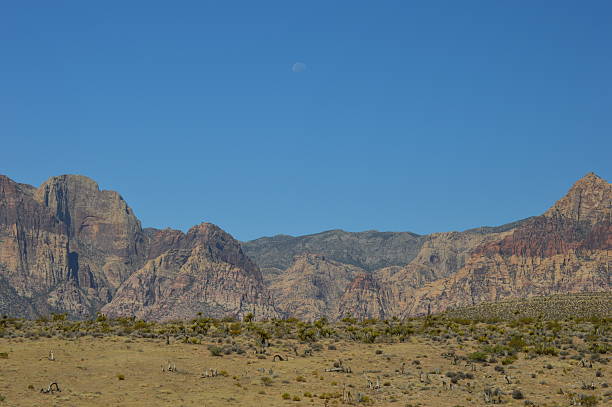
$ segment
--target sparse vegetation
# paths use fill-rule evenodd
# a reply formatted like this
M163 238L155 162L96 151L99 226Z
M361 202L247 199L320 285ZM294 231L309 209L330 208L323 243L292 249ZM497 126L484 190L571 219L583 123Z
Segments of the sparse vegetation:
M88 389L77 390L70 378L74 373L104 387L104 377L114 378L114 385L92 398L97 404L111 403L117 385L143 389L142 398L150 397L145 391L149 383L159 379L160 364L164 375L156 397L164 397L167 382L199 388L203 380L212 381L223 390L219 393L197 393L212 405L224 405L228 403L278 405L325 400L328 404L391 405L438 405L442 406L473 405L485 397L492 402L518 400L527 405L555 402L594 405L607 398L605 378L610 376L611 319L602 318L567 318L555 320L533 317L514 318L509 321L453 318L443 315L387 321L371 320L359 321L348 318L338 322L320 320L310 323L293 319L263 321L207 318L201 315L190 321L174 321L160 324L125 318L112 319L100 315L92 321L74 321L58 316L28 320L3 318L0 346L5 372L13 370L24 383L4 388L11 399L18 399L26 389L34 405L45 405L45 394L31 389L47 388L48 378L40 372L45 369L63 386L70 382L71 393L59 393L77 405L87 405ZM578 389L587 394L572 394L571 389ZM321 358L329 360L322 368ZM180 370L176 371L175 362L180 362Z

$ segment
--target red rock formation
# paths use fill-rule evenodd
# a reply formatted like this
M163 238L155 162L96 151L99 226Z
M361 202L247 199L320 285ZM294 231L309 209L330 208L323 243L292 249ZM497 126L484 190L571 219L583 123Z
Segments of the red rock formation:
M384 291L380 287L374 276L370 273L360 273L349 286L339 301L337 319L348 317L362 319L372 318L383 319L389 314L386 309L390 304L389 299Z
M436 282L415 292L413 300L406 305L401 315L423 314L430 303L435 311L442 311L450 307L463 306L512 298L523 298L532 296L565 293L608 291L612 288L612 277L610 272L612 243L612 225L610 221L612 196L612 185L593 174L589 174L574 185L567 194L542 216L533 218L518 227L511 233L498 241L486 243L474 249L465 266L454 275Z
M295 256L293 264L281 274L279 278L268 287L280 312L305 320L314 320L324 317L331 319L337 318L339 310L339 301L342 296L355 277L365 271L357 267L330 260L319 254L306 253L301 255Z
M160 305L155 311L145 312L132 307L133 313L157 319L188 314L195 308L217 315L254 311L261 316L276 315L257 266L243 254L239 244L219 228L205 223L193 228L186 234L168 229L163 231L149 230L143 231L137 218L118 193L111 191L101 191L95 182L83 176L66 175L51 178L38 188L16 183L0 175L0 291L5 294L0 309L11 312L11 304L16 305L14 314L31 316L53 312L66 312L75 317L91 317L113 298L115 293L124 283L138 291L134 298L145 296L149 302L152 297L140 287L129 285L155 267L155 261L161 262L170 291L164 291L158 304L174 304L169 308ZM118 316L120 307L117 299L109 309ZM120 292L129 292L127 287Z
M101 311L113 317L122 316L135 316L139 318L157 320L185 319L194 318L199 311L208 316L219 317L230 316L239 317L251 312L258 318L268 318L278 316L273 306L272 300L264 286L259 268L243 253L239 243L215 225L204 223L190 229L188 233L179 235L168 230L155 235L167 243L169 235L174 244L171 248L148 262L122 285L111 302L104 307Z

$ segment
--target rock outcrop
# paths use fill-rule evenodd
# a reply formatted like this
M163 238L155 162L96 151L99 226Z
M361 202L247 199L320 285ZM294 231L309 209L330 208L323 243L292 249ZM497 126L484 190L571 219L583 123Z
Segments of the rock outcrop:
M153 248L152 255L156 256L147 262L144 267L132 274L120 288L112 301L103 308L102 312L112 317L123 316L134 316L138 318L156 320L188 319L194 317L200 312L205 315L219 318L226 316L239 317L252 312L256 318L267 318L279 316L275 310L270 296L264 286L259 268L242 252L240 244L229 235L216 226L208 223L204 223L190 229L187 234L169 230L161 231L153 235L158 240L151 243Z
M241 244L218 227L204 222L185 233L171 229L145 229L119 193L101 190L93 180L75 175L54 176L37 188L0 176L0 314L32 317L53 312L65 312L75 318L89 318L101 310L109 315L161 320L191 318L200 313L217 317L253 314L258 318L297 316L304 319L374 318L407 317L514 298L611 290L612 285L610 269L612 258L612 184L590 173L576 183L567 194L542 215L500 226L420 236L412 233L331 231L302 237L275 236Z
M293 263L269 288L275 300L275 304L282 313L306 320L313 320L323 317L330 319L336 319L339 315L339 301L348 288L359 275L368 273L355 266L330 260L323 255L306 253L296 256Z
M342 264L348 257L349 263L362 265L363 273L351 281L347 281L342 272L338 274L333 296L326 297L326 286L331 278L318 281L319 286L300 292L299 298L292 299L293 303L335 303L338 307L326 316L330 318L349 316L360 318L405 317L443 311L450 308L515 298L578 292L609 291L612 286L610 272L612 233L610 224L612 200L610 183L590 173L576 183L565 196L544 214L498 227L483 227L460 232L438 233L426 236L411 236L409 251L392 251L395 255L376 258L376 249L368 254L367 268L361 257L346 253L364 253L358 242L366 237L342 237L349 233L335 231L295 238L284 236L260 239L246 244L247 250L269 267L263 277L271 287L286 279L286 274L293 266L284 269L288 255L295 255L315 247L327 260L336 262L334 270L342 270ZM309 274L292 273L291 284L298 287L309 283ZM357 246L350 250L342 243L348 241ZM391 232L386 235L387 241L397 241ZM343 285L344 291L339 300L337 292ZM384 246L384 238L376 243ZM382 236L374 234L369 238Z
M340 230L332 230L316 234L296 237L282 235L271 237L266 237L243 243L244 251L263 269L287 269L293 262L294 257L306 253L316 253L321 254L332 260L351 265L370 271L393 265L406 265L418 254L422 238L417 234L406 232L380 232L376 231L354 232L348 232Z
M73 262L70 255L69 244L70 239L67 225L56 217L53 212L33 198L36 191L32 186L16 183L4 176L0 176L0 269L1 285L6 296L3 301L8 304L4 308L11 308L10 304L27 304L28 314L39 312L47 312L58 309L65 310L75 316L86 316L91 310L91 302L79 291Z
M86 177L75 175L65 175L50 178L34 192L34 198L67 227L69 241L69 258L71 271L77 284L98 307L108 302L121 283L135 270L142 266L146 258L146 247L144 235L140 223L129 206L117 192L113 191L100 190L97 183Z
M164 265L165 283L173 285L170 295L159 285L165 305L157 298L151 307L152 298L145 293L147 309L141 310L120 303L121 295L108 309L116 315L140 315L157 320L194 314L193 309L217 315L236 314L252 311L263 317L276 315L257 266L243 254L239 244L223 231L211 225L199 225L186 234L173 230L144 230L131 209L117 192L103 190L91 179L76 175L65 175L51 178L37 188L17 183L4 176L0 177L0 313L28 316L64 312L75 318L92 317L119 292L128 292L138 278L155 269L155 261ZM176 287L185 282L188 275L192 277L190 293L177 291ZM120 309L130 309L130 314L120 314Z
M435 311L442 311L451 307L475 305L484 302L494 302L511 298L525 298L535 296L571 293L609 291L612 287L612 275L610 271L612 260L612 226L611 221L612 185L591 173L576 183L565 196L543 215L532 218L498 240L481 244L473 250L465 265L455 274L435 282L414 294L413 300L404 307L402 315L423 314L428 306Z

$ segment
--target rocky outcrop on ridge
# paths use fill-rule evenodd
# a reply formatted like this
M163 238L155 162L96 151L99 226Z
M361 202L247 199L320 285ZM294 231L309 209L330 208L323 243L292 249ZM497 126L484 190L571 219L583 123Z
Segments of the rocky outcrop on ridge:
M129 279L142 269L141 276L151 269L151 261L161 260L170 276L186 279L179 271L191 270L194 278L194 291L198 290L195 279L205 286L209 294L180 298L182 315L211 311L218 315L240 314L245 310L256 311L261 317L276 315L257 266L244 255L238 243L223 231L211 225L195 227L187 234L169 229L165 230L143 229L132 210L117 192L101 190L93 180L79 175L63 175L50 178L38 188L15 182L4 176L0 176L0 307L2 313L27 316L44 315L54 312L64 312L75 318L85 318L93 316L111 301ZM164 311L137 312L135 307L133 313L159 319L178 314L178 310L161 307ZM120 315L117 299L109 309L116 315Z
M133 316L144 319L159 320L188 319L193 318L200 312L205 315L219 318L227 316L238 317L251 313L257 318L268 318L278 316L272 304L271 298L264 286L259 268L242 252L240 244L229 235L216 226L208 223L204 223L190 229L186 234L180 233L170 249L147 262L144 267L132 274L120 288L112 301L103 308L102 312L112 317L123 316ZM167 231L160 231L158 238L166 239L170 235L178 235Z

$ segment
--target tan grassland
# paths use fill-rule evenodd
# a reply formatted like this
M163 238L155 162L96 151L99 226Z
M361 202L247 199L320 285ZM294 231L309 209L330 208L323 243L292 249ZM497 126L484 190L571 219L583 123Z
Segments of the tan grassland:
M59 314L50 320L30 321L3 319L0 332L0 406L307 406L364 405L387 406L480 406L499 402L509 406L610 405L612 398L610 352L611 321L607 319L550 321L525 318L507 322L452 319L443 317L424 318L405 321L344 321L340 323L287 321L247 322L211 320L205 318L166 324L156 324L130 320L67 321ZM52 382L57 382L61 391L42 393ZM288 360L274 361L277 354ZM209 378L211 369L219 374Z

